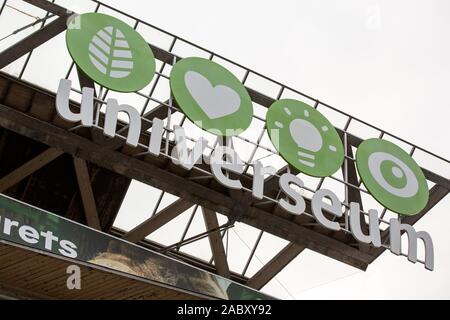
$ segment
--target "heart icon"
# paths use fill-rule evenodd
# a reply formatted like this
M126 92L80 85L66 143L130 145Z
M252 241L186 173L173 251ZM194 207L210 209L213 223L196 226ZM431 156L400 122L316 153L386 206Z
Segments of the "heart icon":
M185 73L184 80L187 88L193 98L210 120L227 116L234 113L239 109L241 102L240 97L236 91L229 87L224 85L218 85L213 87L209 80L199 73L194 71L189 71Z

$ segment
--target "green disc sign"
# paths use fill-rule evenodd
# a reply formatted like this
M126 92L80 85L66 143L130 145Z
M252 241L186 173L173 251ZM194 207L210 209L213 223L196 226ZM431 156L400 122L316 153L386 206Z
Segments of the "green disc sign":
M66 34L66 41L68 49L74 61L81 70L97 83L111 90L123 92L131 92L140 90L150 82L155 72L155 59L147 43L138 32L125 23L111 16L98 13L86 13L76 17L70 24Z
M173 68L170 75L170 85L175 99L179 106L189 119L199 127L216 135L233 136L238 134L247 129L251 122L253 113L252 103L249 95L242 83L229 71L218 64L207 59L193 57L180 60Z
M306 174L317 177L324 177L329 176L338 170L342 164L344 157L344 152L342 142L338 134L332 124L318 111L312 107L300 101L291 99L283 99L273 103L269 109L266 116L267 128L268 133L275 147L286 161L300 171Z
M405 215L413 215L418 213L424 208L427 203L429 194L425 177L422 171L415 161L403 150L399 147L392 143L381 139L368 139L361 143L357 150L356 157L356 162L359 174L364 184L377 201L387 208L397 213Z
M71 18L66 35L67 47L74 61L81 70L95 82L109 89L122 92L135 92L148 85L155 72L155 58L147 43L138 32L125 23L111 16L98 13L85 13ZM210 60L197 57L190 57L179 60L172 68L169 79L171 92L182 112L196 125L202 129L219 136L237 136L250 126L253 115L252 101L245 87L232 73L222 66ZM266 116L266 127L271 140L280 155L291 165L305 174L316 177L327 177L338 171L344 161L344 148L341 139L333 125L316 109L303 102L292 99L280 99L271 105ZM429 194L426 180L422 171L412 158L399 147L387 141L379 139L370 139L361 143L356 153L356 164L362 181L374 198L390 210L405 215L414 215L421 211L427 203Z

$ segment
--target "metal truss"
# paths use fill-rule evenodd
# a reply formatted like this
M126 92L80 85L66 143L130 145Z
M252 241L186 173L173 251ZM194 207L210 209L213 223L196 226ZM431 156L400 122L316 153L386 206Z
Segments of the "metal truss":
M301 92L258 73L228 59L99 1L94 0L96 13L105 9L131 20L135 29L144 26L164 36L170 45L165 49L148 42L160 66L147 92L128 94L143 99L141 114L143 121L141 137L142 144L134 150L126 146L125 141L128 125L122 121L118 136L112 139L105 138L101 132L104 113L98 112L97 126L86 132L85 128L61 122L54 114L54 93L39 87L22 79L31 60L32 51L65 30L67 17L72 13L53 2L41 0L23 0L44 10L48 19L43 21L39 30L0 53L0 69L24 56L26 58L18 77L0 73L4 86L0 86L0 116L0 127L46 144L48 148L12 171L0 178L0 192L5 192L62 155L67 154L72 156L78 187L86 223L91 227L108 232L127 240L163 253L255 288L260 289L306 248L312 250L363 270L383 252L387 247L374 248L359 244L347 233L329 231L317 224L311 215L310 201L306 198L307 206L306 215L293 217L282 211L275 203L279 197L278 178L285 172L299 173L287 165L280 168L275 176L267 179L265 183L265 199L255 202L250 193L252 174L250 168L254 160L263 157L278 156L271 146L264 142L266 134L264 124L256 137L239 136L235 139L251 148L244 174L241 179L245 191L228 190L215 182L207 165L198 165L188 173L170 163L170 151L173 146L172 124L185 125L184 115L176 124L173 116L180 111L169 96L162 98L155 93L168 80L167 69L182 57L176 53L177 46L181 45L193 48L214 61L227 63L240 71L242 82L247 89L254 104L266 109L277 99L293 95L324 112L331 111L346 119L344 125L337 128L345 147L345 158L341 173L312 182L304 188L312 194L328 181L336 182L344 192L345 198L343 204L348 207L350 202L359 202L363 209L364 197L370 196L362 184L356 170L353 151L363 140L352 129L353 124L370 128L379 137L395 139L406 145L413 158L419 152L448 167L450 161ZM98 209L98 201L93 190L93 173L89 165L105 168L125 178L122 193L126 192L131 178L150 185L163 191L149 218L128 232L109 227L113 221L104 221ZM227 251L223 239L226 232L237 220L261 230L241 274L230 271L227 259ZM275 235L290 242L250 279L245 276L264 232ZM190 208L194 209L179 242L166 246L147 240L148 235L165 225ZM438 174L431 168L421 167L431 185L429 201L425 209L415 216L403 218L402 222L414 224L450 192L450 180ZM157 159L146 152L145 143L149 138L154 116L167 120L165 146L165 152ZM97 86L72 63L62 73L61 78L68 78L76 72L80 86L96 88L96 99L99 111L111 92ZM180 252L181 246L207 237L213 254L211 260L207 262ZM22 96L28 94L33 97L39 94L47 99L44 107L34 108L34 99L18 107L12 98L8 100L11 90ZM207 231L193 237L185 238L198 208L200 207ZM270 83L276 93L272 95L255 90L248 81L253 76ZM175 195L180 198L163 209L158 210L164 191ZM389 226L384 217L392 213L383 207L380 218L384 224L383 239L387 238ZM219 225L217 213L225 214L230 221L224 225ZM265 121L263 116L254 114L254 121L260 123ZM53 109L52 115L45 118L46 108ZM5 0L0 8L0 15L5 8ZM366 212L361 211L363 225ZM73 107L78 108L79 104L74 100ZM74 94L80 94L79 90L73 88Z

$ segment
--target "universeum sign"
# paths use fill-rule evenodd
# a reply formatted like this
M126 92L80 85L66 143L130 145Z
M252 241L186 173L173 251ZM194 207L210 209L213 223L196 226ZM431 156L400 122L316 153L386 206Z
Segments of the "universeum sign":
M107 99L103 132L106 136L115 137L119 113L125 113L129 121L125 138L128 145L144 147L151 155L168 157L176 164L190 170L197 164L203 162L209 164L213 176L227 188L240 190L244 188L238 177L243 173L245 165L231 143L231 137L239 135L249 127L253 114L252 101L244 85L226 68L210 60L197 57L188 57L174 62L170 75L170 86L172 95L182 112L198 127L219 137L210 155L204 155L209 143L203 138L196 140L190 139L182 126L176 126L172 129L176 146L170 150L164 144L164 135L169 130L161 119L142 119L137 109L114 99ZM66 35L68 51L76 64L86 75L103 87L120 92L136 92L149 84L155 72L155 58L149 46L137 31L114 17L98 13L87 13L71 17ZM265 127L277 154L293 167L307 175L315 177L328 177L335 173L342 165L346 156L342 140L331 122L315 108L301 101L290 99L279 99L271 105L267 112ZM411 156L398 146L384 139L368 139L361 143L356 152L356 166L362 182L373 197L386 208L403 216L417 215L426 206L429 194L426 179L421 169ZM319 188L313 195L311 201L311 213L318 223L331 230L350 232L358 241L377 247L386 246L382 243L378 211L368 210L369 232L363 232L361 226L361 209L359 203L351 202L344 211L345 206L333 191ZM99 127L98 114L93 88L83 87L80 111L75 112L69 106L71 80L61 79L57 94L56 107L60 116L71 122L78 122L87 127ZM417 231L412 227L394 218L389 221L390 251L395 254L401 254L401 233L406 232L409 238L408 260L417 262L417 239L423 240L425 249L425 267L432 271L434 263L432 239L426 231ZM296 175L286 171L279 179L279 189L284 196L277 200L277 204L292 215L305 215L306 202L299 191L304 187L303 181ZM277 174L273 166L264 166L259 160L249 164L253 167L252 196L257 199L264 199L264 177ZM139 139L143 120L153 124L149 144L143 145ZM343 227L336 219L348 214L348 226ZM188 141L193 147L188 149Z

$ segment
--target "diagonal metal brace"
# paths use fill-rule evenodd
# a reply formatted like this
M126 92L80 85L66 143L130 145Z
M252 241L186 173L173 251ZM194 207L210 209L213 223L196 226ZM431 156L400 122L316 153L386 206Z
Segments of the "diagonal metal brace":
M234 223L227 222L221 226L218 227L204 232L191 237L179 242L175 243L160 250L157 252L163 253L182 246L189 244L202 239L210 235L211 233L216 232L220 232L228 229L234 227Z
M0 69L1 69L13 62L17 60L23 56L59 34L64 31L67 27L67 19L70 14L66 12L66 15L62 16L55 20L50 23L39 30L26 37L0 53Z

